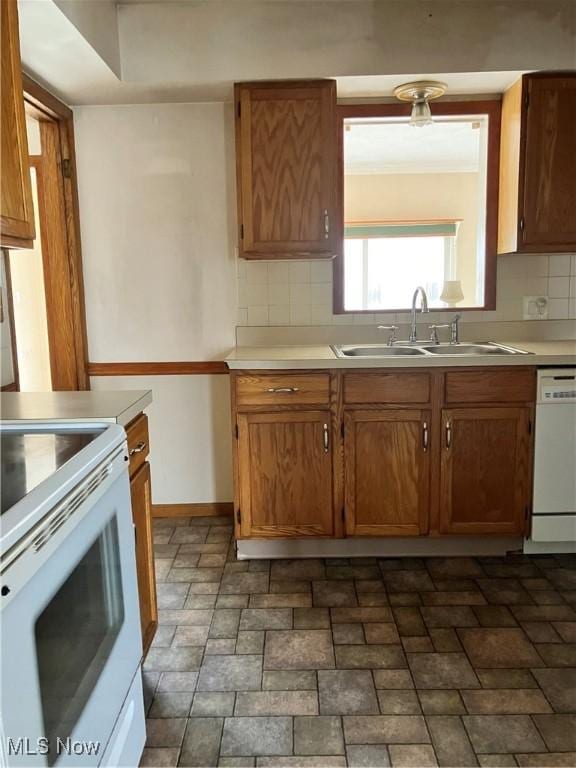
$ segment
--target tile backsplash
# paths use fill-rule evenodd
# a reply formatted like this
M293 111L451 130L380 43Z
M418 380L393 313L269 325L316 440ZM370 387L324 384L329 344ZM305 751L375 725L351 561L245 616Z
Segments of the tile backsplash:
M254 262L237 260L238 292L238 327L267 326L373 325L378 323L407 322L409 314L355 314L335 315L332 311L332 261L262 261ZM462 320L466 322L491 321L521 321L523 317L523 296L548 296L548 320L576 319L576 254L556 254L549 255L498 256L497 307L492 311L470 311L463 314ZM433 313L438 320L448 319L455 310Z

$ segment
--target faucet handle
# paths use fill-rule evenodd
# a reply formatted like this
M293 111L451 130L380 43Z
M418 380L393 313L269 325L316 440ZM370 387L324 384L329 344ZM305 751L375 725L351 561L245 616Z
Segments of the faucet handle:
M392 346L396 341L396 333L399 327L396 325L378 325L377 328L379 330L387 330L391 331L388 341L388 346Z
M450 328L450 324L433 324L428 326L430 331L430 339L435 345L440 343L438 336L437 329Z
M451 335L450 344L459 344L459 329L458 324L461 318L461 314L458 313L454 315L450 324L451 331Z

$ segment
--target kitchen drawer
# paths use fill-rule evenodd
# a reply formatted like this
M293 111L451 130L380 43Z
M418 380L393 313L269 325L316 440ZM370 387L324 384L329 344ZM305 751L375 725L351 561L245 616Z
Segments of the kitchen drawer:
M426 372L403 372L401 373L348 373L344 375L344 403L351 404L383 403L388 404L429 404L431 387L430 374Z
M247 374L239 375L236 380L237 407L247 406L270 405L328 405L330 394L330 375L326 373L312 374Z
M445 373L445 400L446 404L465 403L489 403L530 402L535 399L536 376L535 369L529 368L522 368L509 370L487 369L476 371L453 371Z
M126 427L128 447L130 459L129 471L131 477L143 465L149 453L149 445L148 422L147 416L142 412Z

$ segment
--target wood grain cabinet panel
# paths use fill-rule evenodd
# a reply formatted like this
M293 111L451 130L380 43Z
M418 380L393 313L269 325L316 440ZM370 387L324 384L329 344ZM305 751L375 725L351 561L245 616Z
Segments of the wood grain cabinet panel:
M535 367L523 366L407 371L363 371L238 373L232 390L233 424L237 425L234 454L236 521L236 535L241 538L289 537L392 536L461 535L523 535L529 510L533 452L532 423L535 393ZM268 385L278 386L299 382L304 396L317 406L291 399L297 393L268 394ZM259 399L264 391L273 401L262 404Z
M534 400L536 387L536 372L534 368L519 368L503 370L496 368L481 370L457 371L448 371L445 375L445 404L470 403L499 403L530 402Z
M332 454L332 442L330 414L326 412L306 411L305 412L238 414L238 490L239 508L236 515L241 537L278 537L331 536L334 530Z
M337 165L335 113L336 95L335 81L326 80L236 84L235 99L237 107L236 131L237 173L240 237L240 256L246 258L333 257L336 240L336 173Z
M311 374L307 373L297 374L247 374L239 375L236 379L236 393L238 406L261 406L280 405L284 406L297 405L328 405L330 397L330 375L326 373Z
M133 475L142 465L146 460L149 453L148 419L146 414L142 413L126 427L129 458L130 463L129 466L130 475Z
M0 200L0 245L7 247L31 247L35 236L35 231L25 118L20 56L17 0L1 0L0 5L1 58L1 158L2 164Z
M344 416L345 488L345 506L346 534L352 536L404 536L425 534L428 529L430 471L430 412L415 410L346 411Z
M392 373L370 373L363 372L344 374L344 403L349 404L365 404L369 403L404 404L412 403L421 404L427 404L430 400L431 385L430 380L430 374L426 372Z
M143 651L145 656L155 635L157 624L157 609L155 571L153 545L153 533L150 466L146 460L149 453L148 419L145 413L141 413L126 426L129 461L130 486L136 550L136 562L139 596Z
M503 98L498 253L517 252L574 252L576 245L576 72L544 72L526 75L506 92Z
M151 490L150 467L149 462L145 462L131 478L130 483L133 521L135 528L136 561L143 649L145 656L150 646L157 626L157 609L151 507Z
M472 408L444 409L442 415L440 529L442 533L463 534L522 534L525 528L529 495L531 447L529 432L530 407Z

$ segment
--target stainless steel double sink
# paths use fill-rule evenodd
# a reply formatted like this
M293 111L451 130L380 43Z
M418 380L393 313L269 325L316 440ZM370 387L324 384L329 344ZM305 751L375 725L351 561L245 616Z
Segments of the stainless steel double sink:
M332 349L338 358L358 357L368 358L375 357L418 356L422 357L429 356L472 356L517 355L528 355L532 353L493 342L481 342L469 343L465 342L454 344L437 344L431 343L411 344L398 342L391 346L383 344L362 345L333 345Z

